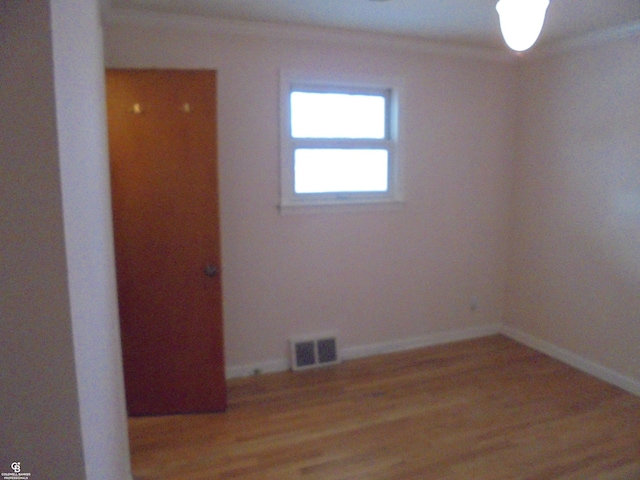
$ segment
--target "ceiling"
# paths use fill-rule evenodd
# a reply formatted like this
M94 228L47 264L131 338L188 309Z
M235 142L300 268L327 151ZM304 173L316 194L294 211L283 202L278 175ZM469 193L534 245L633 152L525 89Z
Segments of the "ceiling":
M495 6L497 0L103 0L106 13L122 9L197 16L221 19L252 21L351 29L420 37L433 41L504 49ZM541 38L540 43L551 43L622 27L629 28L640 24L640 0L551 0Z

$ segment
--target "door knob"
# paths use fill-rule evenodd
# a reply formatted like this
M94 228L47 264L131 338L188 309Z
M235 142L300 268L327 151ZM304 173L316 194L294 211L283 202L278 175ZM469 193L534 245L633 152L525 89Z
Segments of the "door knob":
M219 273L219 269L215 265L209 264L205 267L204 271L205 275L209 277L214 277Z

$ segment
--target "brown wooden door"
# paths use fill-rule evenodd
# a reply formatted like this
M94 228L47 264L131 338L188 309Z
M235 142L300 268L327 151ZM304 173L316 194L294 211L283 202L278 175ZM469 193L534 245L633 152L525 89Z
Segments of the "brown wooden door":
M222 411L226 406L223 347L216 140L216 77L213 71L107 70L107 98L115 248L127 407L130 415L189 413Z

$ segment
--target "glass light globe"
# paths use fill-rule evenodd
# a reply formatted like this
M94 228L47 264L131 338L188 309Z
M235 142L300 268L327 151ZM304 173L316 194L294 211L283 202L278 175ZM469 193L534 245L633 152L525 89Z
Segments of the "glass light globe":
M549 0L500 0L495 7L499 15L501 30L505 41L512 50L519 51L524 51L530 48L535 42L539 36L544 23L546 11L549 4Z

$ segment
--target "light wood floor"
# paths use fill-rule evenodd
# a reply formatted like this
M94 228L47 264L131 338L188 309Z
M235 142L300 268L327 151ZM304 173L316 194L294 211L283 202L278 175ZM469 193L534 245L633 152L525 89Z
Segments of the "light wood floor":
M640 399L500 336L352 361L322 370L264 375L229 382L229 410L224 414L139 418L129 420L133 470L136 479L249 479L272 480L303 479L334 480L343 479L392 480L577 479L640 480Z

